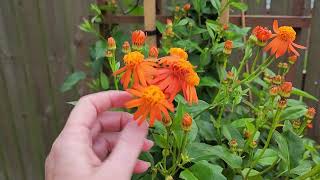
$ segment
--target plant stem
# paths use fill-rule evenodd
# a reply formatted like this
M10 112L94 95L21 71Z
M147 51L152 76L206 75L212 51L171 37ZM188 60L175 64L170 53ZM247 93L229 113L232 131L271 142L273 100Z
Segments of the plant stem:
M259 57L261 50L260 46L257 52L256 56L254 60L251 68L251 72L254 72L255 67L258 60L260 56Z
M220 109L219 115L217 121L217 125L216 126L219 138L218 136L218 143L221 144L221 123L222 115L224 111L225 107L225 105L222 105L222 107Z
M244 79L240 81L242 82L238 83L241 84L245 82L249 82L253 80L261 74L269 65L273 62L274 56L271 56L267 58L266 59L263 64L258 67L254 72Z
M280 118L281 113L281 109L279 108L278 108L270 130L268 135L267 140L262 150L259 155L253 162L250 166L250 168L245 177L245 180L247 180L248 177L250 173L254 166L258 163L259 159L263 156L270 143L272 136L277 126L278 122Z

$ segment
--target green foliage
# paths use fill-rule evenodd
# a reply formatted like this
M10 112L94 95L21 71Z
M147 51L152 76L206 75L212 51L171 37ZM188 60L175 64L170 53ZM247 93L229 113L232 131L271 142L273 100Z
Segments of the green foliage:
M84 79L85 79L86 76L84 72L80 71L76 71L78 72L75 72L69 75L65 80L63 84L60 89L61 92L65 92L70 90L80 81Z

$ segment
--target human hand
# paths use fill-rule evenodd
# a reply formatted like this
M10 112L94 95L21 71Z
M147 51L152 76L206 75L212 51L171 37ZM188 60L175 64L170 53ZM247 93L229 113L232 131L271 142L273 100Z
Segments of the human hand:
M81 98L75 107L72 111L64 128L53 144L52 148L46 160L45 171L46 180L126 180L130 179L133 173L140 173L145 172L151 165L147 162L137 159L141 151L147 151L153 146L153 142L146 139L148 128L147 122L138 127L131 114L125 112L105 111L111 108L122 107L124 103L131 99L131 95L126 92L120 91L109 91L89 95Z

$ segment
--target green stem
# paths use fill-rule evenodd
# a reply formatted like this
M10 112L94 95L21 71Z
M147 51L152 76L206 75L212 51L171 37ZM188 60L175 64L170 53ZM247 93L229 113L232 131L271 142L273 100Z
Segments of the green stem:
M221 144L221 123L222 115L224 111L225 107L225 105L222 105L222 108L221 106L219 114L216 124L218 125L216 125L218 136L218 143Z
M247 180L249 174L253 168L257 163L262 156L263 156L271 141L272 136L277 126L278 122L280 118L281 113L281 109L279 108L278 108L270 130L268 135L267 140L262 150L259 155L253 162L250 166L250 168L245 177L245 180Z
M258 60L260 56L259 57L261 50L261 48L259 48L257 52L256 56L254 60L251 68L251 72L254 72L255 67Z

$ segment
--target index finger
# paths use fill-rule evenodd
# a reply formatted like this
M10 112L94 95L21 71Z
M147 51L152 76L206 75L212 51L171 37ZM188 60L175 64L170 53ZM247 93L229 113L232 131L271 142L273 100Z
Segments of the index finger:
M88 95L81 98L80 99L75 107L72 111L69 117L67 122L66 127L85 127L89 129L92 127L93 123L97 118L99 114L111 108L123 107L124 103L131 99L131 95L128 93L124 91L106 91Z

